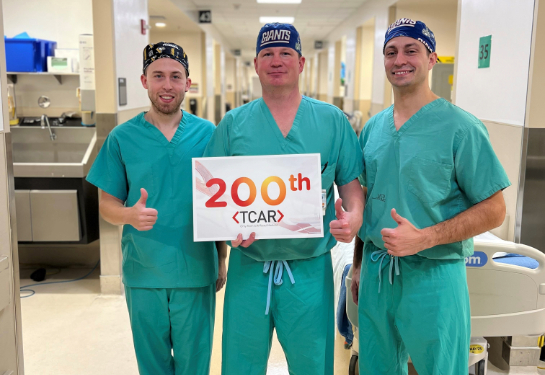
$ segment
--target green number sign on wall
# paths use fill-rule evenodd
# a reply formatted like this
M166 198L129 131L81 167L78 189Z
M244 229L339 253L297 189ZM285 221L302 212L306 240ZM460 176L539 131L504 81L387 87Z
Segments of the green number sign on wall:
M492 36L490 35L488 36L482 37L480 38L479 47L479 51L478 68L486 68L490 67L491 44L491 40Z

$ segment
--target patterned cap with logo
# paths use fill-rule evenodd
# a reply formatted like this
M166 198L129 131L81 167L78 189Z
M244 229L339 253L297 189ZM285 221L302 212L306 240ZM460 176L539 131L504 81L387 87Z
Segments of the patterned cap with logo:
M390 25L385 35L385 39L383 47L383 51L390 40L397 37L409 37L417 40L424 44L430 52L435 52L436 46L436 42L434 34L422 21L416 21L406 18L401 18Z
M287 47L295 50L300 55L302 55L301 42L299 34L293 25L282 23L266 23L261 29L258 35L256 47L256 57L262 49L273 47Z
M150 64L158 59L163 58L169 58L177 61L182 64L186 71L188 78L189 74L188 60L187 56L182 47L178 46L177 44L164 42L158 42L160 43L151 44L147 45L144 49L143 64L143 73L145 74L147 68Z

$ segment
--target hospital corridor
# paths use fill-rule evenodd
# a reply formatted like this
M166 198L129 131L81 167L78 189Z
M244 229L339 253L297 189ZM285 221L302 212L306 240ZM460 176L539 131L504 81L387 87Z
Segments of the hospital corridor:
M545 0L0 0L0 180L0 375L456 375L545 374Z

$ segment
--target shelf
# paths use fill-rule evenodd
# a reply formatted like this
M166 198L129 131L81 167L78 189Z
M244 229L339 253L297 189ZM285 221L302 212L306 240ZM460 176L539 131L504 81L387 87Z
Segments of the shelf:
M10 81L14 84L18 83L17 82L17 76L20 75L33 75L50 76L54 76L61 85L62 85L62 76L77 76L81 75L79 73L67 72L6 72L7 76Z

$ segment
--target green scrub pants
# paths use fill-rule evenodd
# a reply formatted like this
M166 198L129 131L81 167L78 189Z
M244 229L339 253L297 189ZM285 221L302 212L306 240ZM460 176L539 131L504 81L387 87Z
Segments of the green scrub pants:
M140 375L209 375L215 312L215 282L208 287L194 288L159 289L125 287L127 304L132 328L134 346Z
M464 375L468 373L468 363L470 339L470 308L464 259L454 260L436 260L424 258L417 255L405 257L394 258L370 243L365 243L360 279L359 300L359 374L387 375L408 374L408 355L419 375Z
M247 256L237 249L231 249L229 263L224 307L222 357L222 375L266 375L274 328L286 356L290 375L333 375L334 346L333 275L331 257L329 252L314 258L286 261L296 283L292 284L288 269L284 266L283 275L275 274L276 281L270 281L270 273L264 273L264 262L258 262ZM270 308L266 316L267 300L270 285Z

